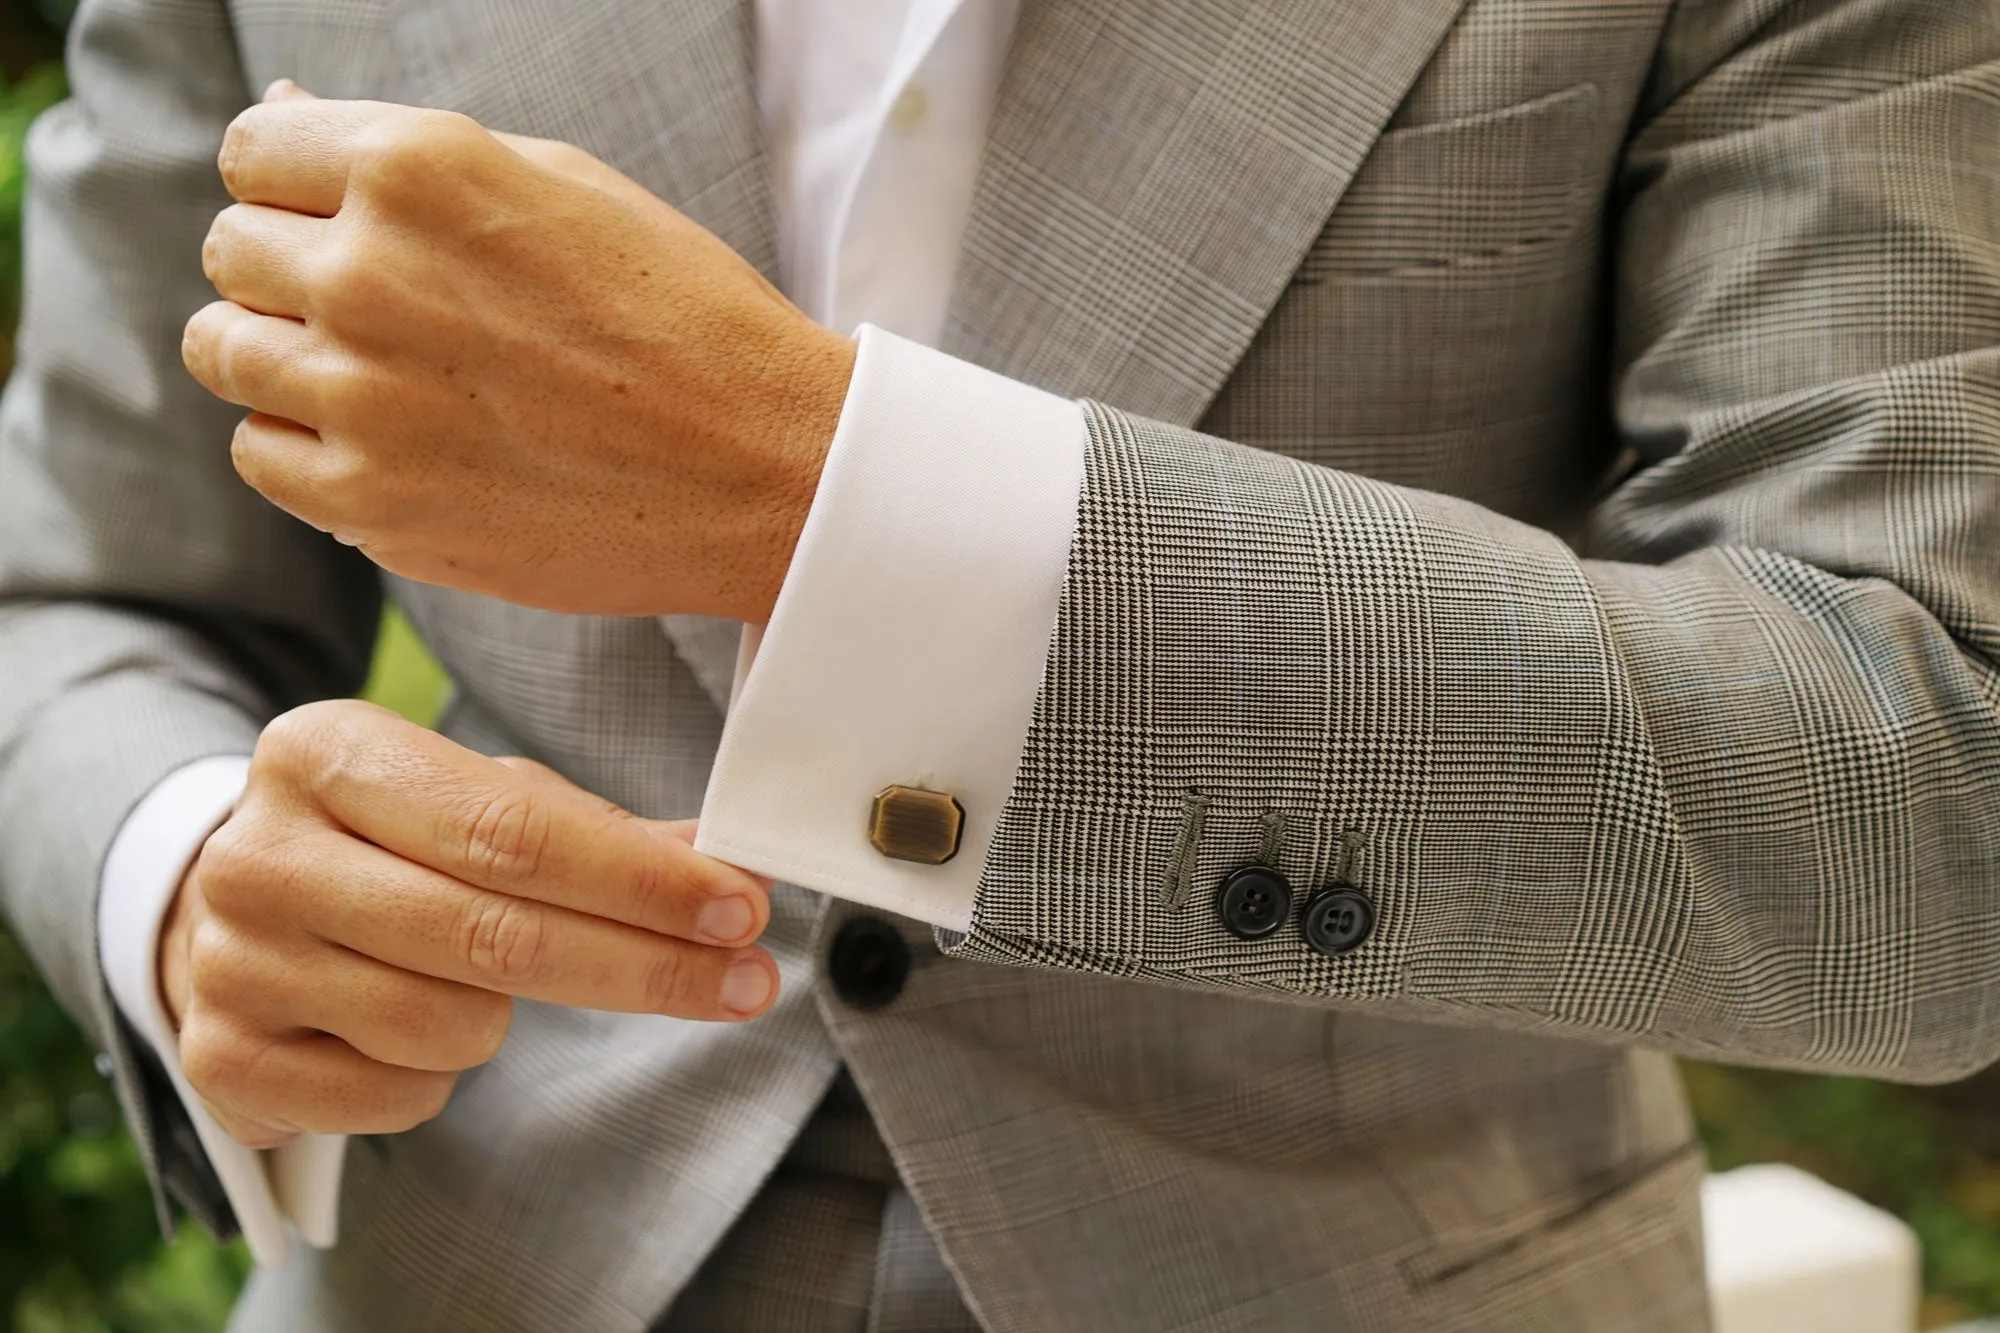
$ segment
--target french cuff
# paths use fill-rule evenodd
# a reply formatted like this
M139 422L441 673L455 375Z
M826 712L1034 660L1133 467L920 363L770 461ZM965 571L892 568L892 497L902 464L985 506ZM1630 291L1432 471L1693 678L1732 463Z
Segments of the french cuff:
M1081 406L864 324L853 376L819 486L768 626L746 631L733 698L706 794L695 847L757 873L959 931L967 930L991 839L1017 770L1050 647L1083 478L1086 435Z
M282 1264L289 1249L288 1218L307 1242L325 1248L335 1240L338 1190L345 1136L304 1135L269 1153L246 1148L228 1136L184 1078L171 1025L161 1000L156 967L159 934L173 894L208 835L226 819L245 788L250 760L241 756L210 756L182 766L155 785L127 815L107 853L98 890L99 957L108 988L123 1017L154 1052L184 1106L254 1258L262 1265Z

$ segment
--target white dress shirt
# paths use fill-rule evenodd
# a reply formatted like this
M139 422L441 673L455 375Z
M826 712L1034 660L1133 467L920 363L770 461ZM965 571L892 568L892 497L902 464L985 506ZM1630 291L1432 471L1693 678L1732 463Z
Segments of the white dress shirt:
M703 808L698 847L756 872L956 929L965 928L998 816L1018 764L1053 627L1082 478L1085 426L1078 406L935 352L1018 0L755 0L758 104L771 169L783 291L826 326L859 332L858 362L819 488L769 626L746 631L736 688ZM263 1154L230 1141L182 1079L154 968L163 909L203 841L239 798L247 761L226 756L193 763L168 776L135 807L107 854L99 898L100 957L116 1003L167 1065L260 1264L282 1261L288 1224L313 1245L334 1242L343 1137L310 1135ZM966 812L959 855L939 867L883 859L866 840L871 796L891 783L953 792Z

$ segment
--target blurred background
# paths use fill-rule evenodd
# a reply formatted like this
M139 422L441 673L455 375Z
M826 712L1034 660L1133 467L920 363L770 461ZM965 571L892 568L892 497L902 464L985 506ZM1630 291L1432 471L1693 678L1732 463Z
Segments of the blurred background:
M219 1328L250 1262L240 1245L219 1245L198 1227L186 1227L171 1244L158 1237L141 1165L87 1044L38 981L19 946L0 924L0 1310L18 1333L192 1333ZM2000 1068L1948 1087L1917 1088L1689 1064L1687 1078L1714 1170L1762 1160L1795 1164L1909 1221L1923 1242L1926 1328L2000 1313ZM60 43L75 0L0 0L0 373L9 363L20 290L19 213L23 187L21 141L34 115L64 96ZM367 695L422 723L435 719L448 684L405 624L392 615L385 623Z

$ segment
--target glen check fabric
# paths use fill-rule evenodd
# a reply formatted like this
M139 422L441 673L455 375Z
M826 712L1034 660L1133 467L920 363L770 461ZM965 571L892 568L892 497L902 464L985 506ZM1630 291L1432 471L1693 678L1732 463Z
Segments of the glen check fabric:
M980 1333L932 1236L896 1169L851 1078L842 1075L767 1182L708 1258L652 1333Z
M1615 294L1609 413L1586 415L1588 310L1602 232L1573 215L1618 146L1618 121L1602 119L1603 51L1522 71L1512 110L1391 131L1335 213L1206 424L1267 451L1098 408L1065 602L1018 785L989 861L968 956L1035 961L1161 980L1376 1002L1414 1016L1648 1042L1690 1053L1873 1075L1950 1079L1996 1056L1992 918L2000 899L2000 177L2000 13L1953 4L1787 6L1761 30L1713 5L1684 8L1665 48L1687 64L1657 74L1613 178ZM1368 948L1323 960L1287 931L1245 945L1201 907L1168 908L1161 891L1189 791L1209 796L1200 883L1246 861L1263 810L1287 814L1295 879L1327 880L1345 833L1359 834L1382 925ZM1630 447L1646 465L1580 514L1570 544L1502 514L1546 516L1562 485L1495 509L1343 471L1356 413L1378 442L1521 459L1515 483ZM1300 346L1340 348L1298 375Z
M2000 694L2000 447L2000 26L1984 4L1916 0L1030 0L1021 16L948 325L947 351L1098 404L1077 542L1035 726L968 937L944 942L905 922L915 967L896 1004L859 1013L826 988L818 959L851 906L781 889L771 939L787 988L772 1016L730 1029L522 1006L510 1043L430 1125L351 1149L340 1248L259 1277L239 1329L645 1330L662 1317L773 1177L844 1063L969 1310L989 1330L1699 1329L1704 1323L1692 1132L1663 1046L1801 1067L1945 1078L1991 1058ZM274 711L355 685L381 588L353 554L275 514L228 473L232 418L179 371L178 328L205 299L197 242L222 199L211 161L224 124L267 80L467 110L496 127L572 139L633 175L769 271L774 251L750 94L747 10L730 0L87 0L73 36L74 101L33 134L27 316L0 437L0 902L69 1007L119 1062L120 1090L149 1153L158 1148L95 967L96 866L123 813L160 775L197 754L244 751ZM646 815L692 813L718 736L725 627L558 617L389 581L461 688L447 731L481 750L525 752ZM1346 959L1222 938L1203 902L1221 872L1254 858L1267 809L1285 814L1284 871L1311 886L1345 836L1382 919L1377 938ZM1186 808L1205 809L1181 909L1163 892Z

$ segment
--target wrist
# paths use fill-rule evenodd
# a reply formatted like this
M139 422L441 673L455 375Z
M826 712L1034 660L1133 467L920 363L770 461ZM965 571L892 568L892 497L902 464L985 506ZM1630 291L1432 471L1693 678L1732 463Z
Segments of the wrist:
M768 386L775 417L763 428L766 441L771 444L770 469L742 592L741 604L732 617L757 625L767 622L787 574L815 496L846 399L857 353L854 340L803 320L806 332L777 363L775 382Z

